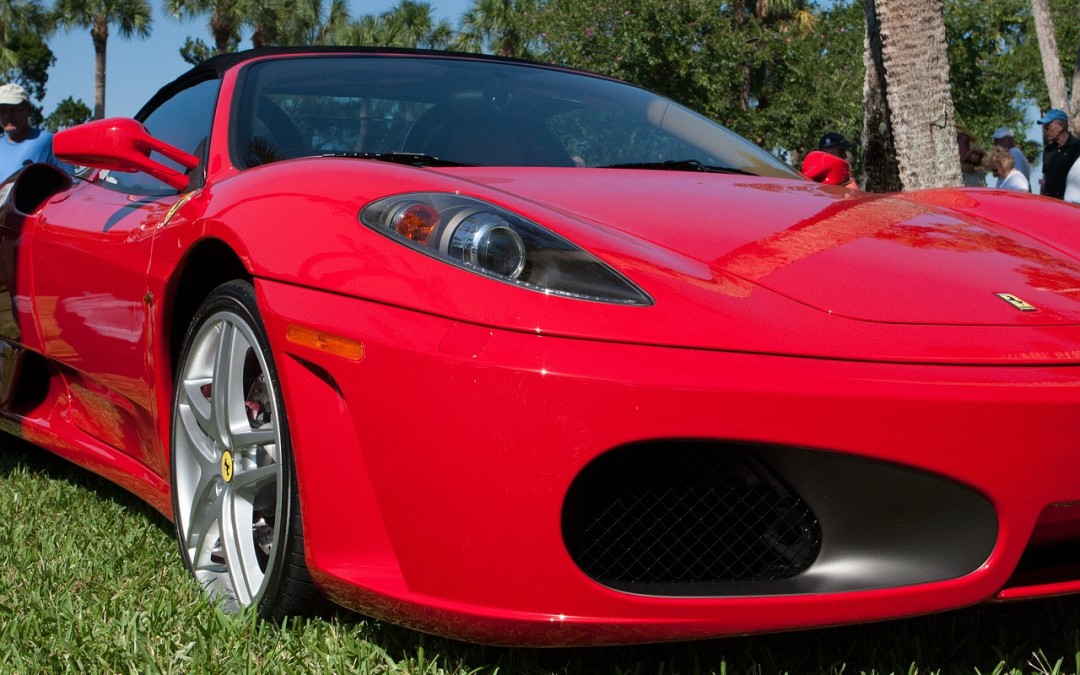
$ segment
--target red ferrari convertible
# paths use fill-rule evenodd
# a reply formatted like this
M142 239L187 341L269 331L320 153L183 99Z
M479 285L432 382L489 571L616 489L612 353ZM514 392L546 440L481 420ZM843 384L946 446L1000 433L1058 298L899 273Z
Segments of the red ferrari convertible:
M328 599L386 621L472 641L521 645L583 645L690 639L900 617L997 600L1080 592L1080 209L1058 201L1003 191L946 189L884 196L817 185L732 133L671 101L618 81L537 64L446 53L325 49L250 52L213 58L162 89L134 119L99 120L57 134L54 152L80 169L73 177L46 164L25 167L0 190L0 426L125 486L174 521L183 561L200 584L229 610L249 607L265 618L315 611Z

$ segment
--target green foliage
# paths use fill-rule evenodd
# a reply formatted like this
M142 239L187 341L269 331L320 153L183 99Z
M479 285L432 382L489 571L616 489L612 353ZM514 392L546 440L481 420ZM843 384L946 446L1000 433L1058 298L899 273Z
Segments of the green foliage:
M331 37L335 31L346 25L350 21L346 0L295 0L290 3L288 11L280 13L276 36L277 44L290 45L323 45L332 43Z
M453 38L453 32L447 20L434 20L433 7L430 3L411 0L399 0L398 4L391 9L379 15L365 15L338 28L334 34L334 44L346 46L378 46L445 49Z
M41 100L45 95L49 69L55 62L54 54L47 45L45 38L52 30L53 24L50 15L37 0L8 0L0 3L0 77L5 82L17 82L27 90L32 99ZM41 117L40 110L35 108L30 119L32 124L39 124Z
M603 0L584 2L577 0L546 0L529 19L532 30L540 37L545 48L543 59L625 79L662 93L721 122L765 148L799 150L813 148L824 131L834 130L850 135L858 133L861 118L863 15L860 3L850 0L821 10L803 3L791 3L788 13L761 17L730 10L732 4L716 0Z
M990 136L995 128L1003 125L1012 127L1023 150L1029 158L1035 158L1040 150L1040 145L1025 138L1032 125L1024 116L1032 105L1043 111L1050 106L1029 0L945 0L945 15L951 78L958 125L970 131L985 148L991 144ZM1067 82L1071 82L1080 40L1080 6L1074 0L1051 0L1050 5L1063 71Z
M835 130L857 141L862 129L864 1L842 0L824 3L786 2L782 13L760 16L737 9L755 4L704 0L541 0L536 10L517 19L527 32L540 38L540 59L630 80L700 110L758 144L793 159L815 146L822 133ZM953 96L959 122L987 145L996 126L1012 125L1021 144L1028 128L1023 115L1033 101L1046 106L1046 89L1028 0L944 0ZM1065 75L1071 79L1080 38L1080 6L1073 0L1052 0L1051 4ZM1027 142L1024 150L1032 157L1038 148Z
M1072 84L1073 77L1080 40L1080 4L1072 0L1049 0L1050 7L1061 64L1067 86ZM1030 37L1018 52L1017 58L1027 64L1026 75L1032 81L1022 83L1032 87L1024 90L1025 95L1032 98L1041 111L1049 108L1049 99L1030 10L1025 2L1024 12L1025 30Z
M494 53L505 57L532 58L535 54L535 37L538 33L530 28L523 18L530 16L535 12L537 5L536 0L473 0L473 6L460 18L461 31L455 36L452 46L462 51Z
M188 37L179 51L181 58L186 62L194 66L209 58L214 54L214 49L201 39L195 39Z
M994 129L1003 125L1013 127L1018 140L1023 138L1028 126L1023 119L1031 91L1045 90L1028 0L999 0L989 3L978 0L947 0L945 15L953 98L958 126L972 133L984 146L988 146Z
M92 110L83 102L68 96L58 104L56 108L44 121L44 127L49 131L54 132L86 122L92 117Z
M19 34L31 34L44 37L50 33L54 26L52 14L47 12L39 0L3 0L0 4L0 70L11 80L10 73L20 68L20 48L30 46L24 39L20 39Z
M55 57L42 35L28 30L11 33L3 46L17 56L17 66L9 69L3 74L3 80L9 82L14 81L22 85L33 99L41 100L45 96L49 70L55 63Z
M101 26L114 25L122 37L138 36L145 37L150 36L152 20L152 10L149 0L57 0L54 10L57 23L68 28L82 27L91 29L91 34L95 41L107 36L100 36Z

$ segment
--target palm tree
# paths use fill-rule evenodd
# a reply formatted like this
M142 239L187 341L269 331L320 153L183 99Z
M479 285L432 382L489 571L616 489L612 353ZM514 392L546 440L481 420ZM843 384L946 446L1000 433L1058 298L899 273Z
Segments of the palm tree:
M166 0L165 9L175 18L210 15L209 28L215 47L215 54L226 54L238 40L240 26L244 23L243 5L237 0Z
M336 32L349 23L348 4L346 0L331 0L328 7L323 0L299 0L289 5L289 12L282 15L277 37L279 44L292 45L323 45L331 43Z
M52 21L40 2L36 0L0 0L0 72L9 73L19 67L18 54L8 46L15 35L21 32L33 33L44 37L50 33L52 28Z
M77 27L90 28L95 54L95 88L94 119L104 118L106 78L106 51L110 24L115 25L123 38L137 35L144 38L150 35L151 7L149 0L57 0L55 11L59 25L69 28Z
M443 48L449 45L454 32L446 20L435 21L431 4L412 0L401 0L398 5L378 16L366 15L337 30L334 38L336 44L350 46L375 46Z
M251 41L254 48L270 47L279 44L279 34L283 15L291 9L278 0L237 0L243 19L244 25L252 29Z
M445 48L449 43L453 35L453 31L449 23L445 20L434 21L433 10L431 3L412 0L401 0L395 7L383 15L384 21L395 22L400 25L408 46L431 48Z
M529 53L528 40L523 33L518 18L535 10L535 0L474 0L473 5L462 17L462 30L453 46L464 51L478 52L488 48L500 56L515 57L527 57Z
M346 25L339 28L335 35L335 44L346 46L372 46L376 45L392 47L407 46L401 25L388 25L383 16L369 15L362 16Z

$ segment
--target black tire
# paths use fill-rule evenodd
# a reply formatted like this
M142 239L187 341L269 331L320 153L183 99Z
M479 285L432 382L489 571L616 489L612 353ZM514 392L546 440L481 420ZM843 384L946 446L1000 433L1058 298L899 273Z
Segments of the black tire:
M171 447L171 489L177 537L184 563L212 598L221 602L225 611L237 611L255 604L259 617L270 620L322 611L326 604L312 582L305 563L301 511L287 417L276 370L251 283L234 280L215 289L197 310L185 338L178 365L172 406Z

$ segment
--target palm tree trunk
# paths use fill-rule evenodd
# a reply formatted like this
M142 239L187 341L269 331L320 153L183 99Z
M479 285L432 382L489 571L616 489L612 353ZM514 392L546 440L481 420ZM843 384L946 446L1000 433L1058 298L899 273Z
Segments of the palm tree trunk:
M108 37L108 21L103 17L96 17L91 32L95 55L94 119L103 119L105 115L106 63L106 49Z
M220 14L215 13L212 17L210 23L211 33L214 39L215 45L215 54L221 55L227 53L229 49L231 39L236 31L235 26L226 18Z
M1072 79L1072 85L1070 103L1070 120L1072 111L1080 111L1080 45L1078 45L1076 62ZM1074 136L1080 129L1073 129Z
M865 191L881 193L897 192L902 189L892 132L889 122L890 114L885 94L886 86L881 58L880 30L872 2L865 2L866 32L864 39L864 53L865 75L863 101L864 123L860 145L862 157L863 177L859 182Z
M1072 110L1070 110L1065 81L1062 70L1052 21L1048 4L1048 0L1031 0L1035 28L1038 41L1044 74L1052 107L1065 111L1072 120Z
M957 145L955 114L951 96L942 0L866 0L867 8L868 79L871 66L880 69L879 80L884 92L885 107L868 95L863 106L875 105L877 110L867 110L864 136L877 137L881 132L870 127L872 113L880 115L883 107L887 120L885 126L891 137L900 182L904 190L960 185L962 181ZM888 153L888 144L880 147Z

